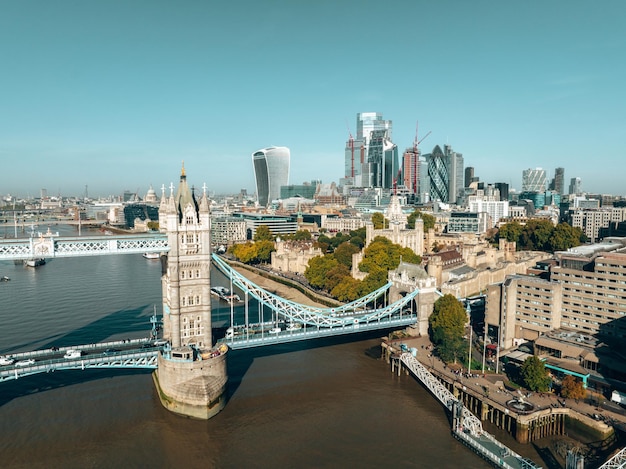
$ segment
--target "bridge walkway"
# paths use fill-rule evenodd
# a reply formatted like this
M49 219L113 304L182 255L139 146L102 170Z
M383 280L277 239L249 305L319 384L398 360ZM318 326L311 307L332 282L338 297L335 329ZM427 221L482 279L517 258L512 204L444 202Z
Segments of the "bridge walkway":
M482 457L497 466L509 469L541 469L532 461L523 457L500 442L491 435L483 430L480 420L475 416L432 374L410 353L403 353L399 359L406 367L453 415L453 426L452 431L454 436Z

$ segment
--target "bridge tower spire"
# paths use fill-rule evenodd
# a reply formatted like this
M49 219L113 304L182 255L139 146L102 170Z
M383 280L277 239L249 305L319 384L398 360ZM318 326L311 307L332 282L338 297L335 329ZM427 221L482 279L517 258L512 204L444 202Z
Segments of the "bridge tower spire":
M169 340L172 348L159 356L158 368L154 376L163 406L176 413L197 418L208 419L224 408L227 378L226 363L227 348L213 349L211 317L210 273L211 267L210 210L205 190L199 201L188 185L184 165L181 172L179 185L175 194L172 186L167 200L162 200L159 209L159 220L160 230L167 233L170 249L164 261L162 272L163 337Z

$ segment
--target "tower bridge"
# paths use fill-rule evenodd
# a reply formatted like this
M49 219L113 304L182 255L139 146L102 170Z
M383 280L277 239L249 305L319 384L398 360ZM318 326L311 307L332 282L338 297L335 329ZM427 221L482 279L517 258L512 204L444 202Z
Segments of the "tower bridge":
M162 278L163 338L167 340L167 345L159 347L153 337L140 343L133 343L111 344L93 344L71 347L82 350L80 356L67 358L57 349L13 354L11 363L0 366L0 382L40 373L47 373L59 370L98 368L137 368L154 369L153 378L163 406L177 414L208 420L226 405L227 359L228 349L238 349L405 326L415 323L419 333L427 333L427 321L438 293L433 283L419 272L406 268L390 275L388 284L358 300L336 308L318 308L294 303L259 287L234 270L224 260L210 253L210 210L205 186L201 197L197 198L188 187L183 166L177 193L170 185L170 195L162 194L159 210L159 224L161 232L136 235L117 235L62 237L45 234L24 239L0 239L0 260L16 260L156 252L162 253ZM217 342L213 341L211 309L211 265L213 261L245 295L243 323L235 324L235 312L231 308L230 335ZM452 410L473 436L481 436L480 422L457 402ZM257 300L260 310L256 321L249 310L249 296ZM403 355L403 362L416 374L414 361ZM271 311L272 321L266 321L262 308Z

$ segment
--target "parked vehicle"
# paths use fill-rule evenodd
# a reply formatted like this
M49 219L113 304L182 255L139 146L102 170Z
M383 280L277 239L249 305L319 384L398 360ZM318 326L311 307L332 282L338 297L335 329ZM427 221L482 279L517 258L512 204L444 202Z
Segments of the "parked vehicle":
M615 390L612 393L611 397L611 401L616 403L626 405L626 393Z

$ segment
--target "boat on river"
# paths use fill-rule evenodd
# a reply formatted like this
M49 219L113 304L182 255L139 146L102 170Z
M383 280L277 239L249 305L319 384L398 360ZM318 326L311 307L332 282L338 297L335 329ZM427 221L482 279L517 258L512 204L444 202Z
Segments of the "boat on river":
M25 261L24 260L24 265L30 267L38 267L46 264L46 262L45 258L32 258Z
M159 259L161 255L161 253L157 252L146 252L142 254L143 257L147 259L153 259L151 260Z
M2 276L1 278L0 276L0 282L6 282L10 281L10 277L6 276Z
M211 287L211 294L216 296L221 299L229 303L234 302L240 302L242 301L239 295L233 293L228 289L224 287L220 286Z

